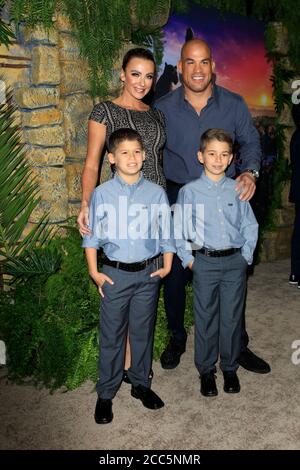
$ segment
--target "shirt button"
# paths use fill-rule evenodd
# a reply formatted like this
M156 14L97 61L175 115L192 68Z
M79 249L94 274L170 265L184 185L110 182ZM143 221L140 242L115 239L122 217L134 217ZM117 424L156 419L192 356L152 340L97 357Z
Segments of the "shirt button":
M222 226L224 223L223 221L220 222Z
M132 241L129 243L132 245L134 245L134 242Z
M218 211L221 212L222 212L222 209L219 208Z

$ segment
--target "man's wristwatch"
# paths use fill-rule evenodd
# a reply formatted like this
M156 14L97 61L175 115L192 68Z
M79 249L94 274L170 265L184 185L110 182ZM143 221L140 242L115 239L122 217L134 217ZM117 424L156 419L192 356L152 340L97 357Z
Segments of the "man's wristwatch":
M245 170L241 173L248 172L254 176L256 180L259 178L259 171L255 169L247 169Z

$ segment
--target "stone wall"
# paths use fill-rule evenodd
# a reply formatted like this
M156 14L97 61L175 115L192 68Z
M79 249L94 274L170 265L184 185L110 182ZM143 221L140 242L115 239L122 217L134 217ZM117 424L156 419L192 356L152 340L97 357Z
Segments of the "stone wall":
M28 158L32 164L40 185L41 202L33 214L31 222L35 222L46 212L50 212L50 222L55 223L64 222L67 218L78 213L81 196L81 188L80 177L86 150L87 120L94 103L88 94L87 65L79 56L79 50L67 20L61 16L57 16L54 29L46 31L39 26L33 30L22 26L17 36L18 41L7 50L3 45L0 50L0 63L5 83L13 88L15 100L19 110L19 116Z

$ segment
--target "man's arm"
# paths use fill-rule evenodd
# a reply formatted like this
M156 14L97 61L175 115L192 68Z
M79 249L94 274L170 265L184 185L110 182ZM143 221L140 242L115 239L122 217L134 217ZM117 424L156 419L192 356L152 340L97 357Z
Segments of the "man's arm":
M244 201L249 201L254 195L256 188L256 178L249 172L244 170L255 170L259 171L261 164L261 148L259 134L254 125L252 117L246 104L242 97L237 104L236 115L236 139L240 145L240 151L242 163L241 174L237 179L238 183L236 189L237 191L241 192L240 199Z

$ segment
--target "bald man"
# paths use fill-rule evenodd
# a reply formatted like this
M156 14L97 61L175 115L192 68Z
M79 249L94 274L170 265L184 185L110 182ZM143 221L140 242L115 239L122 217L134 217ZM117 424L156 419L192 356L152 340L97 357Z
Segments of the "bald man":
M182 76L182 86L162 97L154 105L165 114L166 123L167 141L164 151L164 171L167 181L167 192L171 206L175 203L179 191L182 186L200 177L202 171L202 167L197 158L197 153L201 136L207 130L211 128L220 128L230 133L233 140L239 142L242 164L240 177L236 178L237 183L236 190L240 192L240 199L248 201L254 195L261 162L261 152L259 136L254 126L251 115L243 98L239 95L217 85L214 80L215 65L209 45L201 39L192 39L184 44L178 64L178 69ZM172 271L165 280L164 299L169 328L171 333L171 339L166 349L161 356L161 364L164 369L173 369L179 364L181 355L185 352L185 348L187 335L184 326L185 296L185 288L192 275L188 268L184 269L178 257L174 256ZM270 373L270 366L247 348L249 339L245 327L245 315L243 321L241 344L240 365L246 369L258 373ZM233 162L226 171L227 176L234 177L236 172Z

